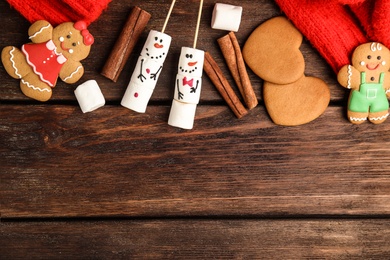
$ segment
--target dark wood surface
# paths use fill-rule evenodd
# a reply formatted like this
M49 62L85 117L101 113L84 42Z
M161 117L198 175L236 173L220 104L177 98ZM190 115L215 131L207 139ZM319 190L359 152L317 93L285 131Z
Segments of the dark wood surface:
M205 74L202 91L193 130L182 130L167 125L180 46L192 46L199 1L178 1L166 30L173 40L164 69L145 114L137 114L119 105L149 29L161 30L169 5L168 1L113 1L106 12L89 27L96 40L90 55L84 62L86 72L80 82L96 78L107 101L106 106L88 114L82 114L73 93L75 85L58 84L50 101L41 103L28 99L20 92L18 81L9 77L0 64L0 259L35 258L76 259L161 259L165 258L200 259L253 259L258 258L281 259L359 259L388 259L390 255L390 164L389 141L390 121L379 125L365 124L355 127L345 117L346 91L337 84L335 75L309 43L304 41L301 48L306 60L306 75L319 77L327 83L331 91L331 103L323 115L311 123L295 127L282 127L272 123L261 100L261 80L249 70L249 75L261 104L242 119L236 119ZM114 83L99 74L131 9L135 4L151 13L152 17L118 81ZM30 24L4 1L0 1L0 48L10 45L19 46L28 41L27 31ZM282 13L273 1L244 1L225 2L243 6L244 10L240 30L236 34L241 44L260 23ZM210 51L234 87L216 40L228 32L210 29L210 22L214 2L205 1L197 48Z

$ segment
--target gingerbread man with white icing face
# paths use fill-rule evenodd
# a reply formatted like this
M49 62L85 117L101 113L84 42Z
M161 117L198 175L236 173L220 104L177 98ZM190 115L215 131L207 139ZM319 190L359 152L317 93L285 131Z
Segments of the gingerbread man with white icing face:
M80 61L87 57L94 39L87 29L86 23L81 21L74 23L71 22L63 23L54 28L48 21L41 20L32 24L28 31L29 37L32 42L23 45L21 50L13 46L8 46L3 49L1 57L4 66L8 74L14 78L20 79L20 86L23 93L29 97L41 101L47 101L52 95L52 88L56 85L58 76L66 83L74 83L78 81L84 73L84 69Z
M348 105L348 118L351 123L356 124L360 124L367 120L375 124L379 124L385 121L388 117L389 103L386 96L390 94L390 50L383 45L375 42L359 45L354 51L352 57L352 64L343 66L338 74L338 80L341 85L346 88L351 89Z

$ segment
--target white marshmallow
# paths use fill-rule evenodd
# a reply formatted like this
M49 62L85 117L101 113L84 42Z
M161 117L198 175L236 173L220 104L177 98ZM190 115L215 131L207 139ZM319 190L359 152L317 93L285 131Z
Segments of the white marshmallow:
M173 101L170 112L168 122L169 125L185 129L191 129L193 128L194 120L195 115L197 106L196 104L185 103L177 101L178 100L173 100Z
M150 58L150 59L160 63L161 64L163 64L165 60L169 50L171 42L171 36L161 32L153 30L152 29L149 33L140 55L146 58Z
M188 75L194 77L202 77L203 72L204 58L204 51L188 47L182 47L181 50L178 67L178 74L184 75Z
M105 99L96 81L94 80L88 80L82 84L77 87L74 92L77 100L83 113L92 112L92 111L105 105Z
M169 50L171 42L171 36L164 33L153 30L151 30L148 36L140 55L125 93L121 101L121 105L134 111L141 113L145 113L148 103L156 85L162 70L164 62Z
M175 84L176 84L174 96L174 99L186 103L197 104L199 103L202 84L202 78L194 78L190 76L185 76L178 74L176 78ZM179 96L179 92L180 90L180 94Z
M123 106L139 113L145 113L147 106L154 89L141 85L130 82L130 83L122 99L121 104Z
M214 8L212 16L211 26L213 29L217 29L237 32L239 29L242 13L242 7L240 6L236 6L225 4L220 3L216 3L214 7Z
M178 67L178 73L175 82L175 90L174 99L172 104L168 121L169 125L185 129L192 129L193 127L197 105L199 102L202 83L202 77L204 61L204 51L187 47L182 47Z

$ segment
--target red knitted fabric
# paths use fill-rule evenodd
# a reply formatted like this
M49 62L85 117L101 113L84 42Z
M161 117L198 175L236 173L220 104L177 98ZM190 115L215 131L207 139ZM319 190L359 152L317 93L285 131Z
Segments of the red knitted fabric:
M367 0L365 1L357 4L353 4L349 5L350 8L356 17L359 21L368 38L369 38L376 41L375 38L373 29L371 25L372 14L375 7L375 0Z
M372 14L371 23L375 36L375 40L379 42L380 42L388 47L390 47L390 1L388 0L379 0L375 1L375 9L374 9Z
M333 69L337 73L342 66L349 63L350 56L355 48L361 44L367 42L367 38L348 9L343 5L334 0L326 1L292 0L275 0L288 17L301 32L320 53L323 57Z
M43 19L48 21L55 26L61 23L71 21L75 22L76 21L81 20L85 21L88 25L99 17L103 10L107 8L108 4L111 0L62 0L7 0L11 6L12 6L19 12L29 21L32 23L38 20L42 20Z

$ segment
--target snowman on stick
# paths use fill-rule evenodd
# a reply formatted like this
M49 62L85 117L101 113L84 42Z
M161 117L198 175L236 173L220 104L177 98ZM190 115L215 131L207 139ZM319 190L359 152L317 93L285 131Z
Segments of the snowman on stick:
M152 95L162 69L164 62L169 50L171 42L171 36L164 33L166 27L172 11L175 4L176 0L173 0L166 18L161 32L155 30L151 30L144 45L128 86L121 102L121 105L134 111L141 113L145 113L149 101Z
M199 31L200 20L202 11L203 0L201 0L200 4L193 48L187 47L182 47L178 67L178 71L175 82L175 91L168 121L169 125L185 129L192 129L193 127L197 105L199 102L202 83L202 76L204 60L204 51L196 49L197 40Z

